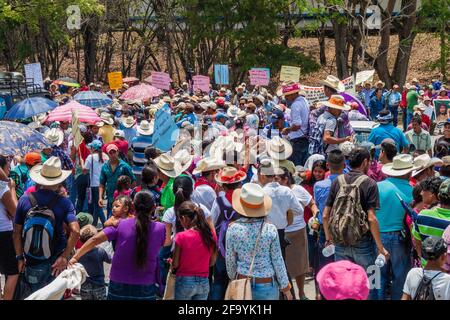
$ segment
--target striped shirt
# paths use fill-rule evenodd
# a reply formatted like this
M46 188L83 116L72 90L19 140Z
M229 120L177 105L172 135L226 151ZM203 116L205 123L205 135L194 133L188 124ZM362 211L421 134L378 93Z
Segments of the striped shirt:
M432 236L442 237L443 232L450 224L450 209L437 207L430 210L423 210L420 212L412 230L412 233L415 239L421 241L425 240L427 237Z
M147 162L147 160L144 153L146 147L151 146L152 142L152 135L148 136L139 135L134 138L133 139L131 143L131 148L133 152L133 164L132 168L135 175L140 175L142 171L143 168Z

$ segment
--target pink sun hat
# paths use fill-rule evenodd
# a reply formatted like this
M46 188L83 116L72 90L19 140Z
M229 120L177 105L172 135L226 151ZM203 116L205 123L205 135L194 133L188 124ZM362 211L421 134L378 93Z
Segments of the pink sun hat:
M317 275L317 279L321 293L326 300L367 300L369 293L369 281L365 270L360 266L346 260L331 263L322 268Z

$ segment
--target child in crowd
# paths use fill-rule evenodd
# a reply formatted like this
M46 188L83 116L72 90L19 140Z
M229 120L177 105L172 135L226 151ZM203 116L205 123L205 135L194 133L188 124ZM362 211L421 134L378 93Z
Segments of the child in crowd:
M127 196L129 197L132 191L131 186L131 181L130 177L123 175L119 177L119 178L117 181L117 188L114 192L113 198L115 199L119 196L122 195Z
M117 227L121 219L125 219L131 217L132 215L131 213L133 208L132 207L132 201L129 197L124 195L119 195L114 201L112 209L112 216L105 222L104 227L108 227L112 226Z
M82 264L88 274L86 281L82 284L80 294L82 300L106 300L106 290L104 268L103 263L111 264L111 255L106 252L102 247L96 247L80 258L79 263ZM80 232L80 239L83 244L97 234L97 229L91 225L85 225Z

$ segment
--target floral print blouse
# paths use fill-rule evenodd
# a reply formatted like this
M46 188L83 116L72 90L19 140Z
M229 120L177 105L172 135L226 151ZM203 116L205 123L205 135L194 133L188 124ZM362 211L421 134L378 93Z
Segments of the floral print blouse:
M241 218L229 226L226 233L226 267L228 275L230 279L235 279L237 273L245 276L249 275L250 268L253 252L260 229L264 219L255 219ZM281 289L287 287L289 282L285 265L282 255L276 227L272 224L266 222L263 228L253 267L252 277L259 278L264 278L275 277Z

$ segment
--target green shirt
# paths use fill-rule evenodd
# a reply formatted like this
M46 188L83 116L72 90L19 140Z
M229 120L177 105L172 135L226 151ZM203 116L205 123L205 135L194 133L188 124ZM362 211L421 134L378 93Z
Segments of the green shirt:
M418 105L418 99L419 95L417 91L415 89L411 89L407 94L406 96L407 106L408 111L413 112L414 106Z
M124 175L129 176L132 182L136 181L136 178L132 171L131 167L127 163L122 160L121 159L113 172L110 164L110 160L106 161L101 168L100 179L100 184L106 187L106 193L108 201L112 201L114 192L117 188L117 181L120 176Z
M421 129L421 133L420 134L416 134L413 129L411 129L405 133L405 135L409 143L409 144L413 144L415 146L416 150L422 150L427 151L432 149L432 144L430 134L423 129Z

